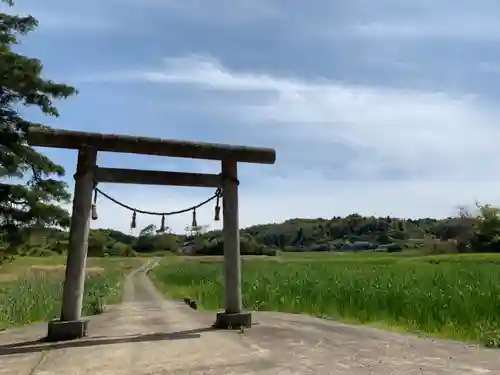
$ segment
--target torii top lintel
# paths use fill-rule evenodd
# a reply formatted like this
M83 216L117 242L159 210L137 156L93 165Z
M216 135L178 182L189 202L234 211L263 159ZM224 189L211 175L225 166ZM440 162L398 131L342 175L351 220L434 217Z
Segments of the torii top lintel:
M265 164L274 164L276 159L275 149L199 142L185 141L124 135L108 134L56 129L39 126L32 126L28 132L28 143L33 146L73 149L80 149L84 147L92 147L99 151L176 157L215 160L222 160L231 159L241 162Z

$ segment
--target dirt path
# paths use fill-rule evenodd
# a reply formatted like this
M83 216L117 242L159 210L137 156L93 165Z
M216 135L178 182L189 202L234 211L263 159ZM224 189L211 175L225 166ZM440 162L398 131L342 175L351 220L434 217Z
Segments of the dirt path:
M46 324L27 327L0 333L0 375L41 375L70 374L74 375L209 374L282 374L417 375L444 374L463 375L500 374L500 351L481 349L454 342L422 339L360 327L348 326L297 315L273 313L258 313L253 316L257 325L243 333L211 330L210 326L214 319L214 313L202 313L192 310L182 303L166 301L159 295L145 274L145 266L127 276L125 288L125 302L92 319L89 338L66 343L42 344L37 340L45 334Z

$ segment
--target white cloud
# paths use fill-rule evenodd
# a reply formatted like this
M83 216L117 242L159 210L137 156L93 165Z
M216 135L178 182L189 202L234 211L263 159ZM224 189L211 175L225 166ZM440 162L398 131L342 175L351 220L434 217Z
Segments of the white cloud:
M470 95L451 95L444 92L424 92L383 87L365 87L321 79L310 81L294 77L287 77L232 71L210 57L191 56L177 59L167 59L163 70L116 74L115 79L145 80L159 84L186 85L194 89L209 89L228 94L232 105L221 102L218 109L219 114L233 119L243 139L250 139L255 133L272 135L278 141L277 160L282 177L251 176L251 187L245 188L244 175L241 192L241 225L284 220L291 217L328 217L356 212L364 214L411 216L445 216L453 214L457 205L476 201L500 203L497 187L499 180L492 167L500 161L500 130L498 126L500 115L494 106L479 97ZM151 187L138 187L133 190L126 188L114 189L114 194L126 201L137 202L138 207L170 210L191 205L211 192L204 192L187 198L180 192L165 194ZM325 168L338 157L335 147L338 143L358 152L358 157L352 160L346 157L345 178L335 181L325 177ZM307 160L299 167L281 156L294 152L286 142L301 142L318 156L318 160ZM127 229L130 218L111 207L96 225ZM192 219L188 216L170 220L175 230L181 230ZM271 93L258 102L248 102L244 92ZM395 170L405 172L405 181L392 180L386 172ZM200 221L210 221L212 208L200 212ZM262 171L279 167L261 166ZM197 103L197 108L203 112L203 103ZM317 154L319 149L328 151Z
M497 145L500 129L497 125L500 114L495 107L477 97L468 95L454 96L438 92L424 92L378 87L364 87L322 80L316 82L259 74L233 72L225 68L218 62L208 58L192 57L191 58L167 59L164 70L141 73L142 78L151 82L170 84L184 84L232 93L254 91L276 93L259 104L245 102L244 98L238 103L222 107L221 111L228 116L237 116L246 127L242 132L255 130L281 132L284 139L293 138L309 142L313 148L316 142L340 143L367 153L359 168L369 171L382 168L403 169L416 178L461 179L490 178L490 161L500 160L500 151Z

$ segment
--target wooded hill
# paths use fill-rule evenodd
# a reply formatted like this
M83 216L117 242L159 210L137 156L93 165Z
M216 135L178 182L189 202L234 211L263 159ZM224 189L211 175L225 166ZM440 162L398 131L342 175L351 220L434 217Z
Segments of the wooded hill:
M430 218L418 219L410 219L365 217L355 214L344 217L334 217L330 219L293 219L277 224L256 225L241 230L241 254L266 255L275 255L282 251L375 251L396 252L408 249L420 249L427 252L444 252L499 251L500 228L497 209L488 206L480 207L477 217L466 215L439 220ZM190 229L188 234L156 233L155 225L147 225L137 237L112 229L91 230L89 241L89 256L133 256L144 253L170 252L189 255L221 255L223 251L223 239L221 231L211 231L205 232L199 227ZM49 255L55 252L62 254L67 251L68 232L54 229L31 230L23 243L9 248L8 244L3 245L6 252L27 255Z

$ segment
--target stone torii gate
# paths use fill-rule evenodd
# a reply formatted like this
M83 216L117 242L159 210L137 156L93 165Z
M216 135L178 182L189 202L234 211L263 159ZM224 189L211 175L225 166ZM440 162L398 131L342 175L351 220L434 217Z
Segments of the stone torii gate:
M92 194L95 182L206 187L222 188L225 277L225 311L218 313L214 327L224 329L234 327L251 326L251 314L242 310L240 242L239 231L237 162L268 164L274 164L276 159L275 149L195 142L73 131L40 127L32 127L28 133L28 142L32 146L72 149L78 150L78 156L69 240L69 246L63 293L62 309L60 319L49 322L47 340L52 341L70 340L83 337L87 334L88 320L81 316L87 256L90 215L91 215ZM96 164L98 151L215 160L220 160L222 173L218 175L214 174L190 173L107 168L98 167Z

